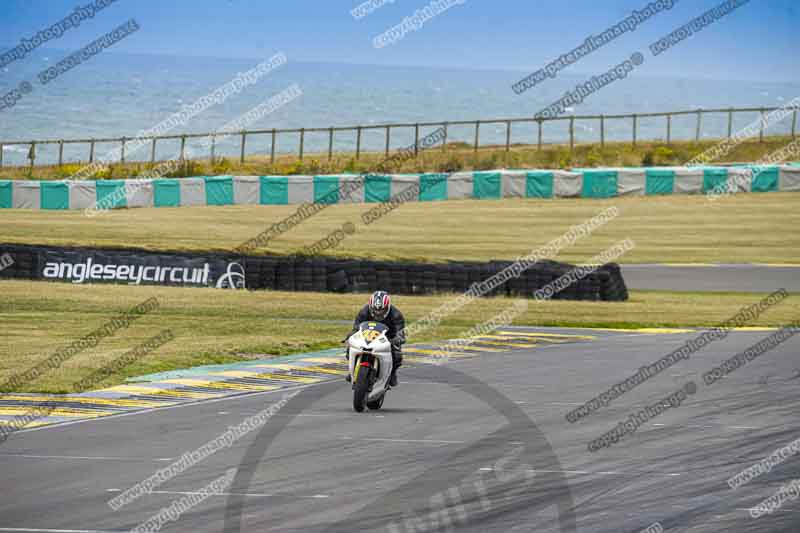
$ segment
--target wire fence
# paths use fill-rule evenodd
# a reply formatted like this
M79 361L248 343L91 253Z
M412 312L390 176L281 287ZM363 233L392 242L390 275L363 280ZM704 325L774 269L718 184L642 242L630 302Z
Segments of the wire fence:
M83 151L71 160L106 163L149 162L165 159L186 159L188 142L199 139L207 140L208 158L213 162L218 156L218 137L228 140L232 137L238 138L238 159L243 163L249 154L268 155L272 164L278 154L296 154L301 161L308 154L307 139L309 135L323 135L324 143L318 138L313 148L315 154L332 161L335 154L345 153L337 145L345 145L357 161L365 151L365 138L370 135L368 150L390 156L393 139L411 140L410 145L404 143L403 148L419 156L421 131L425 128L443 128L443 139L438 149L444 152L455 149L448 142L448 133L457 128L468 129L466 146L475 152L490 147L508 152L516 145L537 146L540 151L544 145L557 144L568 145L571 151L579 143L605 144L609 141L629 140L634 147L641 141L664 141L669 144L676 140L700 140L704 138L732 138L738 115L748 114L760 121L758 140L762 143L769 124L767 114L780 109L791 111L791 126L784 134L796 137L798 106L701 109L653 113L594 115L571 115L552 118L503 118L474 120L376 124L336 127L258 129L234 132L188 133L158 136L16 141L0 141L0 169L4 164L3 155L7 148L15 147L18 154L28 153L26 158L31 166L45 159L61 167L65 162L65 147ZM126 153L126 146L133 141L149 141L149 154L135 158ZM170 158L158 156L158 143L177 140L179 147ZM106 157L98 157L98 146L112 144L111 153L119 155L112 162ZM54 145L58 153L48 158L38 157L38 147ZM592 124L598 128L592 139L578 138L575 126L582 126L582 133L596 131ZM288 139L294 147L288 152L278 148L280 139ZM481 144L481 129L492 128L488 133L493 142ZM710 122L717 135L704 133ZM652 122L663 118L661 127ZM200 155L191 149L191 159ZM645 136L641 128L647 120ZM627 131L621 134L620 122ZM687 137L686 132L692 129L694 134Z

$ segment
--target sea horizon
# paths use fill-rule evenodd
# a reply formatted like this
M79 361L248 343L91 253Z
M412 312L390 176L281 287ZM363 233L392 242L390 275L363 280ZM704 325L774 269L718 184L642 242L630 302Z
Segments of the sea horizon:
M564 73L519 96L510 86L530 72L515 69L380 65L342 62L293 60L289 55L287 63L220 104L212 106L169 134L213 132L295 83L303 95L249 125L246 129L347 127L361 125L531 117L595 73ZM43 87L36 79L37 73L61 60L68 52L57 49L41 49L2 70L0 90L6 91L27 79L35 88L13 107L0 111L0 142L23 142L37 140L135 137L138 132L148 129L281 50L266 51L263 58L231 58L104 51ZM780 107L800 94L800 82L763 80L724 80L637 72L600 90L578 105L568 108L565 115L652 113L734 107ZM704 116L702 138L723 137L727 131L727 117L720 114ZM642 119L638 125L638 137L643 140L665 137L664 119ZM631 139L631 121L606 121L606 141ZM694 138L695 116L673 119L672 139ZM384 131L367 130L362 137L362 151L383 151ZM485 125L481 130L481 144L506 142L504 125ZM3 151L4 165L26 164L27 146L5 146ZM567 121L546 125L543 142L563 142L567 137ZM579 142L599 139L598 124L578 120L575 131ZM535 124L514 125L512 142L536 142ZM308 134L305 140L306 153L327 151L327 133ZM473 143L473 126L450 127L447 140ZM392 130L393 150L415 142L410 127ZM63 159L68 162L89 159L86 146L66 145ZM278 153L297 152L299 141L296 135L282 135L277 146ZM355 151L355 136L345 132L336 135L336 151ZM238 136L219 144L217 155L238 155ZM248 153L267 153L267 136L248 139ZM55 162L57 148L52 146L38 148L37 163ZM174 158L177 142L160 142L157 159ZM758 113L736 115L735 128L741 128L758 119ZM792 125L790 118L770 127L769 134L787 133ZM130 155L129 160L149 160L149 149ZM97 150L110 150L112 145L99 143ZM188 141L189 149L201 142Z

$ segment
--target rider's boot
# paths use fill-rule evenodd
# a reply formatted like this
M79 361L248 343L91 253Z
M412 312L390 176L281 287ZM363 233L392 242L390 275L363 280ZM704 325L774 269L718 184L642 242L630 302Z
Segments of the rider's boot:
M393 346L392 350L393 368L388 382L389 386L394 387L398 386L397 372L398 368L402 365L402 353L399 347Z

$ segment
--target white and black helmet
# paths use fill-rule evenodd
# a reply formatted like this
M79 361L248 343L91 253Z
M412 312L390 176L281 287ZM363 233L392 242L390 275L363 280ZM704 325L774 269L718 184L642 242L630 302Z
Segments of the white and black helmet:
M376 291L370 297L368 306L371 316L376 320L380 321L385 319L389 314L391 307L391 302L389 294L384 291Z

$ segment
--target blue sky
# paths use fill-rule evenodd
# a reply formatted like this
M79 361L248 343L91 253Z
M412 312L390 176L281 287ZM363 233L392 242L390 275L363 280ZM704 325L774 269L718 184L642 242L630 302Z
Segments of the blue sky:
M133 16L142 29L113 47L115 51L177 55L262 58L283 50L292 60L392 65L426 66L533 71L582 42L589 34L598 33L650 2L641 0L467 0L428 22L393 45L375 50L371 39L428 4L431 0L395 0L358 21L349 12L360 0L296 0L290 1L232 0L119 0L113 5L46 46L75 51ZM799 39L797 29L800 24L799 0L753 0L661 56L648 58L639 75L676 75L698 78L800 81ZM646 52L647 45L712 7L722 0L679 0L671 10L665 11L564 71L591 74L602 72L637 51ZM8 47L65 17L78 5L86 5L90 0L5 0L0 18L0 37Z

